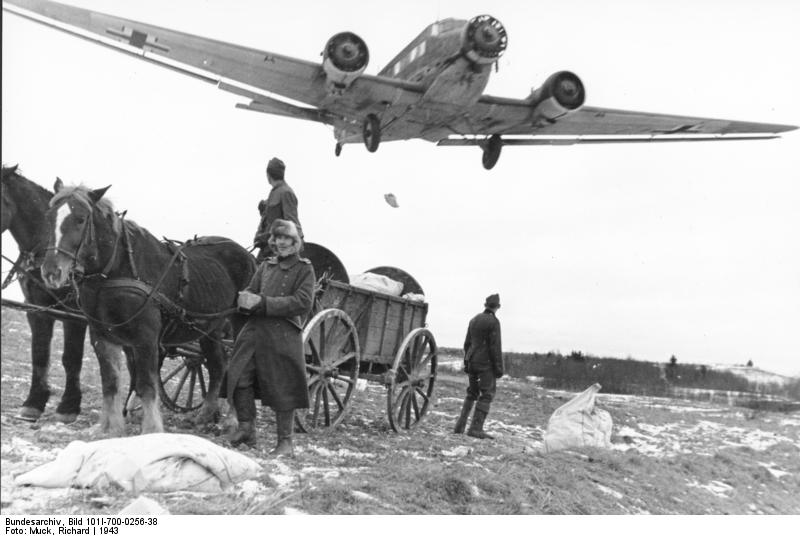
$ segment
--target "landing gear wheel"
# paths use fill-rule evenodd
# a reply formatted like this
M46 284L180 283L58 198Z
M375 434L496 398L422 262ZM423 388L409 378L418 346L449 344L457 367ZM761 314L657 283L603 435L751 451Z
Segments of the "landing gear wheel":
M205 358L199 348L195 349L190 346L182 346L170 350L162 360L162 366L160 370L159 389L161 402L172 411L183 413L194 411L201 407L206 397L209 383L208 373L205 367Z
M306 432L327 428L331 430L343 420L358 380L360 356L360 348L355 326L349 316L343 311L336 309L326 309L316 314L308 323L303 332L303 345L306 357L307 384L309 392L310 409L297 409L295 423L299 431Z
M392 377L388 388L387 407L390 426L396 432L408 431L415 427L426 414L432 403L437 367L437 346L432 333L427 328L417 328L408 334L403 341L397 354L391 371Z
M494 167L498 160L502 149L502 140L500 135L496 134L491 136L490 136L483 148L482 162L485 169L490 170Z
M341 153L342 149L342 144L340 143L336 143L335 148L335 156L339 157Z
M364 119L362 135L365 145L369 152L374 152L378 149L381 139L381 130L380 121L375 114L370 114Z

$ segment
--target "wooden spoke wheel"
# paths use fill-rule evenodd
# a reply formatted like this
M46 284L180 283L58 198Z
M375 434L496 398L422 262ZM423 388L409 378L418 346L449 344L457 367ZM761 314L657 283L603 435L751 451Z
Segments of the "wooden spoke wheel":
M395 359L390 375L387 404L390 425L395 432L407 431L415 427L426 414L432 403L438 360L436 343L432 333L427 328L417 328L409 333L402 342Z
M208 373L205 367L205 359L198 347L190 346L182 346L177 348L172 348L162 359L162 365L160 369L159 390L162 403L172 411L186 413L200 408L206 396L209 383Z
M307 324L303 332L303 342L305 353L310 405L309 409L301 409L296 412L296 424L301 431L309 432L326 428L332 429L344 419L358 379L360 356L360 347L354 323L345 312L337 309L326 309L316 314Z

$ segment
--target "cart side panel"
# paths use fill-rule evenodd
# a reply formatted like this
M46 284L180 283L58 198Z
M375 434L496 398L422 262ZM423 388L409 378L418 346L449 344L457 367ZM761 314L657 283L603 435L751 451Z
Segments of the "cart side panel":
M343 310L353 321L358 334L362 361L383 364L392 364L400 345L407 334L413 329L425 326L428 304L421 302L416 302L371 291L334 281L329 281L317 300L317 309L335 308Z
M321 294L317 298L317 306L318 310L333 308L343 310L351 319L355 326L363 355L364 341L364 336L367 332L369 320L372 315L374 300L372 294L351 286L330 280Z
M424 326L427 310L427 304L405 300L400 300L388 297L376 300L369 326L369 331L364 339L364 359L374 362L392 364L397 352L405 336L413 329Z
M378 363L387 363L391 360L397 337L397 333L400 322L400 304L385 297L376 297L376 302L369 324L365 339L364 354L366 360Z

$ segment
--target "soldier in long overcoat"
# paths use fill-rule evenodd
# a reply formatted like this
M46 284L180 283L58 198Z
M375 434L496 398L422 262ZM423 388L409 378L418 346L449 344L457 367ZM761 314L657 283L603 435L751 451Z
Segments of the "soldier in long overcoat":
M486 298L483 312L477 315L470 320L464 346L465 358L463 367L469 378L467 394L463 403L461 413L454 429L454 433L463 433L474 405L475 412L467 434L474 437L484 439L493 437L484 431L483 427L496 391L496 380L504 375L500 323L495 314L500 307L499 295L493 294Z
M227 394L233 394L233 403L239 423L238 429L228 437L232 444L246 443L252 446L256 441L254 422L256 417L255 388L256 383L263 406L270 406L276 413L278 443L272 455L293 454L292 434L295 409L309 407L302 336L303 323L312 308L315 274L310 261L298 255L302 242L294 222L279 219L273 222L270 232L270 243L277 253L260 264L247 289L239 293L238 308L250 316L236 340L228 372Z

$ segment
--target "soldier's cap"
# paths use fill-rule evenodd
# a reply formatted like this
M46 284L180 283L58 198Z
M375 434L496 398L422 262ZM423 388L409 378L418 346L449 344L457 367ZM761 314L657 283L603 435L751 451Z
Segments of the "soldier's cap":
M500 301L499 294L492 294L487 297L485 301L485 307L495 307L500 306Z
M268 163L266 171L269 177L271 177L276 180L284 180L285 165L283 161L276 157L274 157Z
M299 233L295 224L292 221L277 219L270 225L269 234L273 237L280 235L293 239L296 243L300 243L301 239Z

